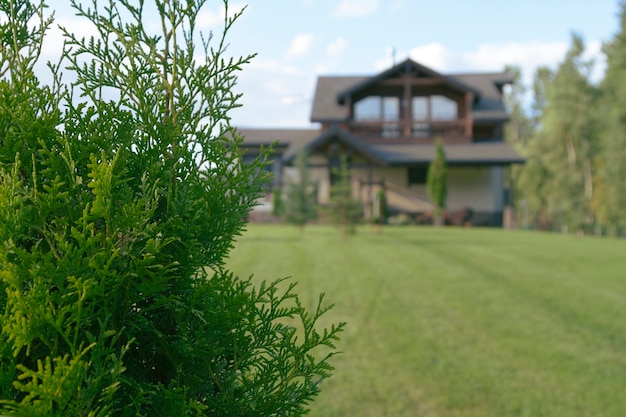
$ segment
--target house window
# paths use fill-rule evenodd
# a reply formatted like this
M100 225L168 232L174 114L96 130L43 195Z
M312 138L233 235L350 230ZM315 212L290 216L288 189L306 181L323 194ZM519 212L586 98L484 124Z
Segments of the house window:
M458 106L456 102L444 96L439 95L431 96L431 112L433 120L456 120L458 116Z
M414 121L439 120L456 120L458 117L458 104L453 100L442 95L435 95L431 96L421 96L413 97L412 102L412 117Z
M396 97L382 97L382 115L381 119L388 121L395 121L399 120L399 99Z
M408 168L408 185L419 184L425 184L427 177L428 166L413 166Z
M363 99L357 102L354 107L355 116L355 120L363 121L364 120L380 120L381 109L380 106L380 97L371 96Z
M354 119L358 121L364 121L368 120L373 121L378 121L382 120L387 121L398 121L400 114L399 97L368 96L355 103L354 108Z
M430 110L429 97L414 97L412 103L412 119L416 121L430 120Z

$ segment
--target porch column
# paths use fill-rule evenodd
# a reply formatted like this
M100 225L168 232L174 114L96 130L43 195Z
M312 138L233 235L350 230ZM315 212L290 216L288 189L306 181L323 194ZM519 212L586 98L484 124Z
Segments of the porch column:
M466 137L472 138L473 118L473 112L472 112L474 96L472 92L465 92L465 121L464 132Z
M405 137L412 137L412 114L411 105L412 107L411 98L411 75L404 75L403 96L401 100L402 111L401 115L402 129L402 135Z
M373 177L372 166L371 162L367 164L367 179L366 198L366 202L364 210L364 214L366 219L372 219L373 214L372 210L373 200L372 191Z

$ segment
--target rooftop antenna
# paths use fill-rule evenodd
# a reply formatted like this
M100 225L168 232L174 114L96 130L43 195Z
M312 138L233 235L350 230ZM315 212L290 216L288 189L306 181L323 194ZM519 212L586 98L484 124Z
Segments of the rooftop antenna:
M391 50L392 56L392 65L395 66L396 64L396 48L394 47L392 47L392 52Z

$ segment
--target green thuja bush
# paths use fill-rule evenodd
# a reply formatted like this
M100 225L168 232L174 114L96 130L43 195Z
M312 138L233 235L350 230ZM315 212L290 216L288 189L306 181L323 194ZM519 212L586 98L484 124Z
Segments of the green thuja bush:
M296 155L295 164L297 175L297 179L291 179L287 182L285 196L285 200L281 207L283 219L287 222L296 226L302 231L307 223L317 217L317 190L315 186L311 181L308 164L308 155L306 151L302 150Z
M226 15L221 38L203 38L198 52L197 18L205 1L155 0L147 6L144 1L112 0L92 3L87 7L71 0L76 13L95 27L98 35L84 40L64 29L66 45L58 65L49 64L52 82L41 84L34 71L47 29L53 24L42 1L0 0L0 306L2 315L0 341L0 415L31 416L293 416L303 415L332 368L328 360L336 353L334 343L344 324L318 330L317 320L328 310L321 295L316 310L304 310L291 282L278 281L257 286L226 271L224 262L267 178L262 174L266 153L253 164L241 164L240 139L227 114L239 104L235 92L236 74L252 57L230 58L225 55L225 35L240 14ZM159 17L160 33L149 33L147 10ZM62 67L76 82L63 83Z
M336 178L331 188L331 196L330 207L332 220L340 229L343 236L347 237L356 233L357 225L363 220L363 207L361 202L353 197L352 182L352 177L348 159L344 154L340 158L338 167L333 168L333 173Z

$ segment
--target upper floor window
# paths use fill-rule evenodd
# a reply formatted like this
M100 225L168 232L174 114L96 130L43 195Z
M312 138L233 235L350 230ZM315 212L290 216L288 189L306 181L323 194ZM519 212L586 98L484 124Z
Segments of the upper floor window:
M400 116L399 99L398 97L369 96L355 103L354 108L354 119L358 121L376 120L395 121L399 120Z
M428 120L456 120L458 117L458 104L454 100L442 95L434 95L432 96L417 96L412 98L412 119L417 121Z

